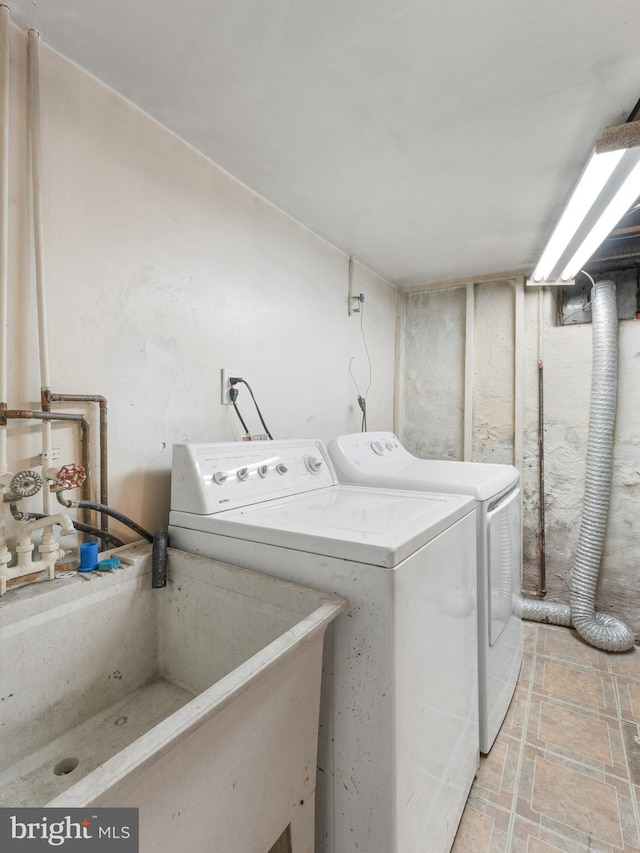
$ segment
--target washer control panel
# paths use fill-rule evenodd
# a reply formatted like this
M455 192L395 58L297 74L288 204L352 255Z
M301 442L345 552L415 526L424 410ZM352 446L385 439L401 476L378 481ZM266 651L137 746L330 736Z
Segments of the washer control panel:
M173 450L171 493L171 510L207 514L334 485L337 481L326 450L320 441L314 439L294 440L197 444L175 444Z

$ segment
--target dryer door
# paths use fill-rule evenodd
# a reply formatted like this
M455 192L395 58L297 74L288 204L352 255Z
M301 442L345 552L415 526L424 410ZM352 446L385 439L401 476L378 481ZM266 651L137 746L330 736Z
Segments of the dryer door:
M488 604L489 642L491 646L497 641L516 609L521 590L522 556L521 496L520 488L516 488L498 501L493 507L489 507L486 520L488 541L487 546L489 564L488 569Z

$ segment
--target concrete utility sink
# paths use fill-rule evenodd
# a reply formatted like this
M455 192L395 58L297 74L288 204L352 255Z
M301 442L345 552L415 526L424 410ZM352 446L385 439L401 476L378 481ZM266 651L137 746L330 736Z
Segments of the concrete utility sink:
M316 753L323 635L327 626L346 606L345 599L264 575L170 549L167 588L151 589L149 544L139 543L112 552L126 562L125 569L85 582L76 577L27 587L8 593L0 603L0 806L135 806L140 808L140 851L267 853L279 837L278 848L312 852Z

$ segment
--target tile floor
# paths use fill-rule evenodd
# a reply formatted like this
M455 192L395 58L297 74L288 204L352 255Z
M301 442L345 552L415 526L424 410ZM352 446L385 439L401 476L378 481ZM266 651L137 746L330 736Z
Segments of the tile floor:
M489 755L482 758L451 853L533 853L595 851L602 853L625 851L640 853L640 648L624 654L607 654L586 644L570 629L525 622L525 655L520 679L505 722Z

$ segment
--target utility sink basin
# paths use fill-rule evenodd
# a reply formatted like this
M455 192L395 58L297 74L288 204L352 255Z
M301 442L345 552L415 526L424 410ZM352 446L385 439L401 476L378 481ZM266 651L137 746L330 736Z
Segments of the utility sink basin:
M169 548L168 587L151 589L151 547L145 542L112 551L123 560L123 569L85 581L75 576L8 592L0 605L0 807L134 806L140 809L140 851L266 853L286 833L292 850L312 851L315 777L323 637L328 624L347 606L344 598Z

